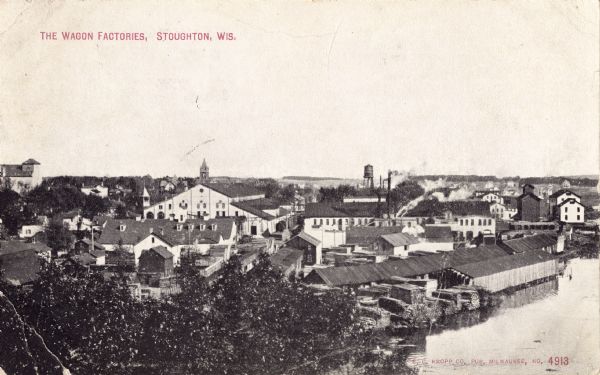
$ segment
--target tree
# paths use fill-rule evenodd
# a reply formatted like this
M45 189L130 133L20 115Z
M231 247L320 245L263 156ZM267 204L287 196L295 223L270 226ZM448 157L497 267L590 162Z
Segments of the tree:
M46 230L47 240L48 241L47 245L52 248L54 252L65 249L69 249L73 243L73 237L70 231L63 226L63 223L58 220L52 220Z
M98 214L107 212L109 208L109 203L108 199L99 197L95 195L90 194L85 197L82 209L82 213L84 217L92 218Z

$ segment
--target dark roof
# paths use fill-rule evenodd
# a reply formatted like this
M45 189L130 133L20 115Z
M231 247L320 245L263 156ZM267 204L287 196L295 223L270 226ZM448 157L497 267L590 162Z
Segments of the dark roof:
M303 255L303 251L287 247L282 247L277 252L270 256L271 263L276 267L281 269L284 273L291 267L295 265L298 261L302 259Z
M481 261L479 262L452 266L452 268L459 272L474 278L486 276L509 270L555 259L553 256L543 251L538 251L525 252L522 254L509 255L502 257Z
M383 235L395 233L400 233L404 227L401 226L373 227L352 226L354 227L347 227L346 232L346 243L351 244L368 245L374 242Z
M145 251L143 251L141 257L145 253L153 252L165 259L168 259L173 257L173 255L166 247L162 246L157 246Z
M252 186L240 183L201 183L201 185L205 186L222 194L232 198L237 197L243 197L260 195L264 195L264 193Z
M546 234L538 234L531 236L515 239L507 240L503 241L502 245L506 248L512 253L522 253L530 251L539 250L545 247L557 245L557 241L556 237Z
M385 210L386 206L385 204L377 202L358 202L336 203L324 203L306 203L304 215L306 218L321 217L378 217L381 211Z
M560 189L552 194L552 195L549 196L552 198L557 198L561 195L566 193L568 195L573 195L577 197L582 198L577 194L568 189Z
M34 159L31 158L22 163L24 165L40 165L40 163Z
M453 237L450 225L437 226L439 225L424 225L424 232L423 236L430 242L444 242L453 241Z
M303 231L296 236L310 243L315 246L317 246L321 244L321 241L314 237L310 235Z
M164 240L171 245L183 245L196 242L211 244L218 243L221 236L225 240L229 239L232 233L232 228L235 221L231 218L220 218L207 220L195 219L190 219L183 223L179 223L165 219L148 219L139 221L134 219L109 219L106 224L98 241L100 244L117 244L121 239L123 244L136 244L152 233ZM119 231L120 225L125 225L125 231ZM205 230L200 230L201 223L206 226ZM211 225L216 225L216 229L212 230L209 229ZM182 229L178 231L177 224L182 225ZM193 225L193 230L188 229L188 225Z
M494 245L488 245L474 248L456 250L448 253L427 255L379 263L355 266L335 267L319 269L314 269L306 278L306 282L323 282L330 286L357 285L388 280L393 276L412 277L432 273L450 267L504 256L508 254L501 247Z
M0 165L0 176L5 177L31 177L33 173L33 171L29 170L24 170L22 166L23 165L21 165L2 164L4 165Z
M418 203L416 207L407 212L406 217L420 217L441 216L444 212L449 211L456 216L467 216L472 215L487 216L491 216L490 209L490 203L485 201L477 200L460 200L456 201L440 202L436 200L426 200Z
M84 238L76 242L82 242L89 246L93 245L91 239L85 238ZM96 241L94 241L94 249L104 250L104 246Z
M6 241L4 240L0 240L0 255L10 254L27 250L31 250L37 253L41 253L51 251L51 248L43 243L39 243L27 242L11 240Z
M96 257L88 253L83 253L81 254L72 256L71 259L78 264L85 266L88 265L97 263L96 262Z
M279 204L276 200L264 198L259 199L247 200L245 201L231 202L231 205L259 217L267 220L271 220L276 217L262 210L273 210L279 208Z
M561 206L565 204L574 204L572 203L578 204L582 206L585 206L579 202L574 198L570 198L562 201L558 206Z
M394 247L399 246L404 246L419 243L418 239L410 234L400 233L394 233L392 234L386 234L381 236L382 239Z
M105 250L93 250L89 251L89 254L97 258L100 257L105 256L106 254Z

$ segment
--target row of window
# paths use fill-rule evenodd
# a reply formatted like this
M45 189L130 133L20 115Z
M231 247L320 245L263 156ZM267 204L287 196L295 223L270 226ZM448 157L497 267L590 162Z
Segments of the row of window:
M475 224L475 219L470 219L470 225L469 223L469 219L460 219L459 222L461 226L469 226L467 225L474 226ZM479 226L486 225L492 225L492 219L478 219L478 222L477 220Z
M221 204L217 203L216 206L217 209L221 208L225 209L226 208L226 204L224 203ZM203 204L198 203L197 206L198 209L200 209L202 204L202 208L205 209L207 208L207 204L205 203L201 203ZM183 208L187 208L187 204L183 201L180 206ZM168 204L167 207L168 211L172 209L172 204ZM163 205L162 204L158 206L158 209L162 210L163 209Z
M369 219L365 218L352 218L350 219L346 218L344 219L331 219L331 225L338 225L340 224L340 220L343 220L342 223L353 225L367 225L369 221ZM330 219L313 219L313 225L330 225Z
M566 206L565 205L564 210L565 213L568 212L568 207ZM577 211L579 214L580 210L580 207L577 207Z
M580 221L581 220L580 215L577 215L576 218L577 221ZM566 221L570 220L568 219L568 215L565 215L565 221Z

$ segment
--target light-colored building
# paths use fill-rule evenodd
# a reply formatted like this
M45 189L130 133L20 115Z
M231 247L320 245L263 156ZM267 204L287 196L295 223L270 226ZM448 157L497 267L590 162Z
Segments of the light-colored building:
M169 219L180 222L184 222L189 219L212 219L222 217L240 217L242 233L257 236L267 231L271 233L277 231L278 224L285 223L291 216L291 212L281 208L277 202L265 198L265 194L253 187L238 183L201 183L189 189L167 199L144 208L144 219Z
M45 227L43 225L39 225L35 224L37 225L23 225L19 231L19 237L25 239L33 237L36 234L44 231Z
M34 188L42 183L41 164L33 159L29 159L21 164L0 164L0 187L11 189L19 193L23 193Z
M577 223L583 223L585 220L585 207L577 200L573 198L569 198L571 199L564 200L556 206L555 211L556 219L563 222L568 223L576 224Z
M98 241L108 251L115 251L120 247L133 254L137 265L141 252L157 246L163 246L173 254L174 263L179 264L180 256L183 249L192 249L200 254L207 255L213 245L233 245L237 240L237 226L234 219L228 218L206 220L198 219L190 219L185 222L177 222L164 219L148 219L144 220L122 219L109 219L106 224Z
M484 201L492 203L498 202L499 203L503 202L500 194L495 192L490 192L488 193L487 193L481 197L481 200Z
M507 221L512 220L513 216L516 215L518 211L516 207L512 207L501 203L494 203L490 205L490 213L497 219Z

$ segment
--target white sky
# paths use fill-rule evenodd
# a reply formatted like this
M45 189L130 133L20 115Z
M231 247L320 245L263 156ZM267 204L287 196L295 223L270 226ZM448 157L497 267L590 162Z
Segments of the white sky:
M31 157L41 162L45 175L197 175L202 158L206 157L212 175L267 176L299 175L361 177L363 164L373 163L376 175L390 169L429 173L520 175L563 175L599 173L598 4L594 1L514 1L300 2L153 2L40 2L35 4L19 1L0 5L0 162L17 163ZM148 42L41 41L39 31L113 31L146 32ZM235 32L236 42L159 42L153 39L157 31L211 32L216 40L216 31Z

